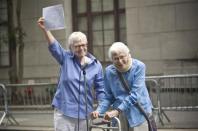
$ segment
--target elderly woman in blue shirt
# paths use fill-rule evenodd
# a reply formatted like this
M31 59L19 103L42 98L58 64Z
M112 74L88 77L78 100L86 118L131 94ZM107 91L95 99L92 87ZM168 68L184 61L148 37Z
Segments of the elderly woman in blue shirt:
M112 61L113 64L109 65L105 70L105 92L106 92L104 100L100 103L96 110L97 111L92 112L91 114L93 118L97 118L99 114L105 114L104 118L107 119L120 115L128 120L128 123L130 127L129 130L140 131L148 131L148 126L145 118L135 105L138 101L147 114L151 114L152 112L152 105L145 83L145 64L142 62L136 59L132 58L128 47L123 43L119 42L115 42L109 49L109 57ZM117 70L122 73L123 76L129 86L130 90L130 92L127 92L124 88L121 82L117 73ZM109 108L111 105L113 110L106 112ZM127 128L122 130L127 131ZM127 126L121 125L125 128ZM123 120L120 122L123 122L124 118Z
M66 51L55 38L50 31L47 31L44 24L44 18L39 18L38 25L44 33L46 38L48 42L48 46L49 50L52 55L60 65L60 77L58 83L57 90L52 101L52 105L55 109L54 114L54 125L56 131L87 131L86 120L89 114L93 111L93 102L94 100L92 92L94 86L96 93L97 100L101 100L104 96L104 81L103 70L101 64L94 56L87 52L87 39L85 35L81 32L73 32L69 37L68 42L70 50Z

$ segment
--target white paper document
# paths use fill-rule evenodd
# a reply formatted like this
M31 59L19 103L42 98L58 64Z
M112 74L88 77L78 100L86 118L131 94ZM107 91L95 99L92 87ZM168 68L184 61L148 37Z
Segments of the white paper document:
M65 24L64 13L63 6L61 5L54 5L56 6L51 6L43 8L43 16L45 20L45 23L44 23L47 30L56 30L63 29L65 28Z

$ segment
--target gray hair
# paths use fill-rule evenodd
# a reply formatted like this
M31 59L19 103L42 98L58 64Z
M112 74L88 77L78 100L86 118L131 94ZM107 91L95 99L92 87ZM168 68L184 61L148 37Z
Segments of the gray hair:
M85 34L81 32L74 32L71 34L70 35L68 39L69 48L71 51L71 46L75 43L82 42L87 44L87 38Z
M131 51L129 49L124 43L120 42L114 42L109 49L108 54L109 57L112 62L112 55L115 53L120 53L120 52L124 53L128 53Z

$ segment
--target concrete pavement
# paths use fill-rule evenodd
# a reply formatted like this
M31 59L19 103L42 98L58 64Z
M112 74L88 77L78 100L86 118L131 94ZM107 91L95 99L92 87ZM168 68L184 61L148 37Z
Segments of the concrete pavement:
M8 126L0 126L0 130L5 131L53 131L53 111L45 110L47 111L38 111L34 110L36 111L16 111L12 112L13 117L18 121L20 125L10 125L8 122ZM165 119L165 125L164 127L160 126L159 127L158 131L198 131L198 119L197 121L198 112L191 112L193 113L185 112L187 113L179 112L167 112L167 114L171 120L171 123L168 123ZM91 131L101 131L101 129L94 129ZM176 129L176 128L180 128L181 129ZM5 119L4 122L5 124Z

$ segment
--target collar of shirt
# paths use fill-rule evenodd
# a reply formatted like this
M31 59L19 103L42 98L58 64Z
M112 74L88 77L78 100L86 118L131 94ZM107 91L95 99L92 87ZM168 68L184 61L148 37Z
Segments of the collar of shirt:
M86 60L88 61L87 64L88 65L94 62L98 63L97 62L97 59L90 53L88 52L86 56ZM69 56L74 59L78 59L77 58L74 54L74 53L70 51L70 55Z

